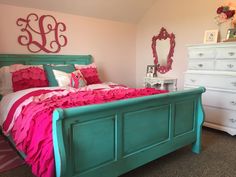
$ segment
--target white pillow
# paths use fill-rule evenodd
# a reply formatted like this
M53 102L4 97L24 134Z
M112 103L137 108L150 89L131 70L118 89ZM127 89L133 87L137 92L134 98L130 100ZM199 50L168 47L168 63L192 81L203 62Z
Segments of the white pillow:
M10 71L10 67L8 66L3 66L5 67L1 67L0 72L0 93L1 95L5 95L9 93L12 93L13 91L12 87L12 83L11 79L12 80Z
M74 65L76 69L87 68L97 68L95 63L93 61L93 63L86 65L74 64Z
M58 86L62 87L66 87L69 86L77 88L80 87L86 86L86 81L83 76L79 70L77 70L71 73L67 73L62 71L57 70L53 70L54 75L58 83ZM72 74L77 75L75 76L79 75L80 76L78 81L78 86L75 86L73 83Z

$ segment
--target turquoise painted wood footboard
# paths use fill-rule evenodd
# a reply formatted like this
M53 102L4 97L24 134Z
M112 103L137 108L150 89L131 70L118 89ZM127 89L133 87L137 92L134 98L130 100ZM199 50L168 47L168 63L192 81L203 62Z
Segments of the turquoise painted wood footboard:
M201 99L201 95L206 89L201 87L200 88L143 97L135 98L107 103L64 109L56 109L53 114L53 138L56 169L57 176L66 177L116 177L129 171L186 145L192 144L192 152L199 153L201 149L201 132L204 116ZM88 64L92 62L91 55L22 55L2 54L0 57L0 66L4 66L18 63L30 65L41 64Z
M158 95L136 98L102 104L79 107L67 109L55 109L53 116L53 136L56 165L56 172L57 176L70 177L70 176L87 177L116 177L137 167L149 162L186 145L191 144L193 153L199 153L201 149L201 130L204 119L204 114L201 102L201 94L206 90L203 88L194 89Z

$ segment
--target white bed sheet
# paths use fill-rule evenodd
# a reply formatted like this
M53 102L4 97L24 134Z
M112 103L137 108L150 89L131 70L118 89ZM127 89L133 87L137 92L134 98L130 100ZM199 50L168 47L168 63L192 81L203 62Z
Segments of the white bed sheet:
M82 87L78 89L77 89L70 87L44 87L27 89L15 92L5 95L2 99L0 103L0 125L2 128L4 121L5 121L10 110L14 103L19 99L25 95L33 91L41 90L43 89L47 90L64 89L64 95L65 94L67 94L69 92L74 92L79 90L84 91L89 90L104 89L106 90L113 89L113 87L110 87L111 85L116 86L117 84L110 82L104 82L106 83L87 85L89 86ZM23 106L28 104L34 100L36 98L31 97L26 100L18 107L14 113L13 120L10 127L9 126L9 130L12 128L15 120L21 112ZM40 97L40 99L45 99L49 96L56 93L51 92L44 98ZM120 86L123 88L125 87ZM63 94L63 93L61 93L59 94Z

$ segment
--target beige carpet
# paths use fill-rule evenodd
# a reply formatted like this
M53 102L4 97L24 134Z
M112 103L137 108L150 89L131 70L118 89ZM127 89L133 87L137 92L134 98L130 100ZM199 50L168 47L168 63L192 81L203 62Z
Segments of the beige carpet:
M158 159L148 164L137 169L122 176L123 177L236 177L236 136L233 137L224 132L203 128L202 146L202 150L201 154L197 155L191 152L191 146L185 147L172 153Z
M197 155L191 152L191 146L188 146L174 152L158 159L146 165L141 167L119 177L236 177L236 135L234 138L226 133L210 129L203 128L203 146L201 154ZM0 177L34 177L31 173L29 168L25 165L5 173L0 174Z

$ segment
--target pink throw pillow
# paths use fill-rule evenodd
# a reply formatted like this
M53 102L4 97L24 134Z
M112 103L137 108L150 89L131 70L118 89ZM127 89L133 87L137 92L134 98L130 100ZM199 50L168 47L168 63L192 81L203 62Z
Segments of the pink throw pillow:
M73 72L69 75L71 75L70 78L70 86L74 88L78 88L83 87L87 85L87 82L80 71L81 70L78 70Z
M75 65L75 68L78 70L79 69L87 82L87 85L93 84L97 84L101 83L101 81L98 75L97 69L95 64L93 63L94 64L86 65Z
M43 69L36 67L28 67L30 68L21 69L14 72L12 72L12 84L14 93L16 91L17 91L30 88L41 87L47 87L49 86L48 81L46 77L46 75Z

